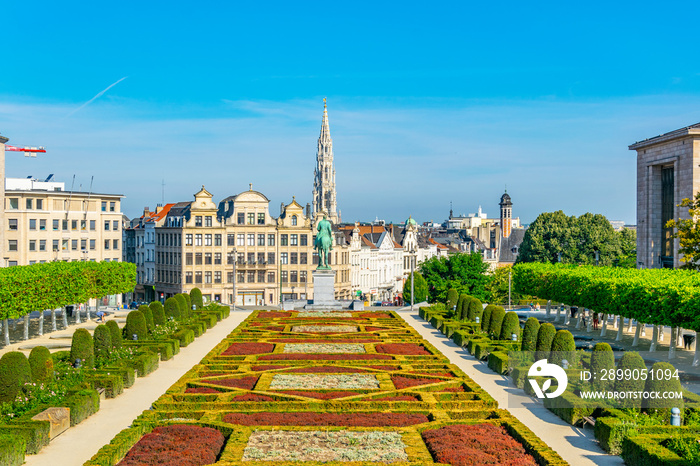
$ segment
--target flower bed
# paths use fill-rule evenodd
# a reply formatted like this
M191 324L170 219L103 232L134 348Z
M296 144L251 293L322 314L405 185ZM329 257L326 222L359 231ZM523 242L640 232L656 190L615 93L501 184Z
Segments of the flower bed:
M366 351L363 344L347 343L338 344L332 343L303 343L299 344L285 344L283 352L285 353L324 354L350 354L365 353Z
M274 343L377 343L382 341L377 339L373 339L349 338L339 337L337 338L333 338L332 340L319 338L300 338L296 339L292 338L285 338L271 339L270 341Z
M423 385L437 383L442 381L439 379L431 379L413 378L395 375L391 377L391 379L396 389L400 389Z
M327 374L323 375L317 374L275 374L270 385L270 390L300 389L379 389L379 382L375 375L367 374Z
M248 390L252 390L257 382L258 378L257 376L249 376L251 377L235 378L227 379L205 380L202 381L210 384L215 385L232 388L239 388Z
M345 312L321 311L301 311L303 312L298 312L297 317L300 318L347 318L352 317L352 313Z
M391 396L376 398L367 398L364 400L371 401L419 401L418 397L407 395L403 395L401 396Z
M429 422L428 416L421 414L385 413L352 413L348 414L328 413L300 412L283 413L263 412L250 414L240 413L231 413L224 416L223 421L227 423L249 426L261 425L266 426L316 426L371 427L404 427Z
M251 367L252 372L253 371L263 371L283 369L291 366L279 365L257 365Z
M356 361L361 360L395 360L393 356L382 354L305 354L279 354L265 355L258 357L258 361L273 360L302 360L306 361L321 360L352 360Z
M309 391L293 390L284 390L278 392L280 393L290 395L300 396L322 400L328 400L358 395L360 394L359 392L349 391L329 391L325 392L315 391L307 390Z
M223 393L220 391L210 387L188 387L185 391L185 393L190 394L218 394Z
M350 367L323 366L314 366L312 367L304 367L300 368L292 369L287 372L291 373L363 373L368 371L362 369Z
M291 317L291 312L266 311L268 312L262 312L258 313L257 318L260 319L267 319L286 318Z
M436 462L458 466L494 464L509 466L537 466L533 457L526 453L524 447L506 432L504 428L490 424L479 424L475 425L451 425L439 429L423 431L422 437Z
M268 396L249 393L245 393L247 394L240 395L232 398L231 401L249 401L260 402L275 401L274 398Z
M298 326L293 326L291 331L297 333L350 333L357 332L358 328L354 326L340 325L300 325Z
M431 353L426 350L424 346L413 343L390 343L386 344L382 344L376 345L375 349L379 353L385 353L399 355L431 355Z
M396 432L357 432L341 431L337 432L315 431L259 431L252 434L244 451L243 461L306 461L311 462L356 461L388 462L406 461L408 457L405 451L405 445L400 434Z
M359 315L358 317L366 319L379 318L392 318L392 316L388 314L379 312L371 312L367 313L364 313Z
M270 353L274 350L274 345L269 343L264 343L247 342L243 343L232 343L221 355L248 355Z
M195 466L211 464L215 462L221 450L225 440L224 436L217 430L212 428L190 425L173 425L162 427L156 427L152 432L145 435L132 447L123 460L119 462L119 466L139 466L165 464L173 466Z

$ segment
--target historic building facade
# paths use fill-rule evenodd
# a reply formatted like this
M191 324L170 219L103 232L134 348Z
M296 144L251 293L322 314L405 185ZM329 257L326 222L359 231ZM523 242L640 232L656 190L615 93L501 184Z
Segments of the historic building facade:
M672 238L672 229L664 227L670 219L689 219L687 208L677 207L684 198L693 198L700 188L700 123L631 144L628 148L637 152L637 259L639 268L677 267L681 265L677 239Z
M333 145L330 134L326 102L324 97L324 110L320 135L317 144L316 166L314 174L314 188L312 193L314 218L318 217L321 213L325 213L332 224L337 225L340 221L340 212L337 207Z

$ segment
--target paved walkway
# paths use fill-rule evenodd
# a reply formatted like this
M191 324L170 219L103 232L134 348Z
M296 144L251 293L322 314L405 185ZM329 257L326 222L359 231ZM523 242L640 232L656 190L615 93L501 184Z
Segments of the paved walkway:
M117 433L130 426L133 420L145 410L150 408L151 404L192 367L200 362L205 355L243 321L251 312L239 308L228 317L206 332L168 361L161 361L158 370L144 378L137 378L134 385L115 398L103 400L99 411L76 426L72 427L51 442L36 455L27 455L24 464L28 466L73 466L80 465L91 458L102 446L109 443Z
M603 465L624 465L622 459L618 456L609 455L600 448L594 437L592 429L583 429L571 426L543 406L541 402L526 395L523 390L514 386L509 378L497 374L490 370L485 362L478 361L466 351L455 344L418 315L417 309L412 313L409 308L396 309L400 316L424 338L444 354L452 363L456 365L499 402L499 407L506 409L544 441L566 461L570 464L576 466Z

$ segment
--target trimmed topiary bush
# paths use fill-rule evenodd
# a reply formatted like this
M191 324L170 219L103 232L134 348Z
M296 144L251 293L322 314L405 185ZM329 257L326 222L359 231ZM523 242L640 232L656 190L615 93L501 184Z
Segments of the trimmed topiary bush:
M456 289L452 288L448 290L447 295L446 309L452 310L457 303L459 299L459 295Z
M536 351L536 360L550 357L552 342L556 333L555 327L550 323L543 323L540 327L537 338Z
M489 328L490 324L491 316L493 310L496 306L491 304L487 305L483 312L481 325L482 331L487 332Z
M54 379L54 366L50 351L45 346L39 346L32 349L29 355L28 360L31 370L31 377L33 382L38 383L48 383Z
M190 294L191 305L192 305L196 306L196 310L201 310L203 306L203 302L201 290L200 289L195 287L190 291L189 296Z
M192 309L191 305L192 305L190 297L188 293L182 293L182 296L185 298L187 311L187 315L190 317L192 316Z
M93 339L89 331L83 328L75 330L72 339L70 358L71 365L78 359L80 359L82 367L94 368L94 348Z
M154 324L155 326L159 325L163 325L166 321L163 304L158 301L154 301L149 304L151 310L153 315Z
M112 347L111 334L110 330L105 324L100 324L95 328L93 336L94 350L94 354L96 358L101 357L107 359L110 355Z
M0 402L13 402L19 393L20 394L25 383L32 383L32 371L29 362L24 354L18 351L12 351L4 354L0 360Z
M176 300L178 304L180 312L180 318L185 318L189 316L188 308L186 299L185 299L183 294L176 294L174 297Z
M123 339L122 336L122 332L118 325L116 321L110 320L105 323L110 332L112 346L116 349L122 348Z
M180 320L180 309L178 301L173 297L169 297L171 298L166 299L164 309L166 320L168 320L171 318L175 320Z
M595 390L603 390L608 391L613 389L614 385L614 378L608 376L610 370L614 370L615 368L614 354L609 344L605 343L597 343L594 348L591 354L591 361L590 365L591 369L591 373L595 376L592 381L593 386Z
M489 334L494 335L494 338L498 338L500 335L503 321L506 313L504 308L500 306L494 306L490 317L489 326Z
M556 333L552 341L550 357L549 358L550 363L561 365L564 359L568 362L570 367L576 363L576 354L575 352L576 348L574 338L570 331L566 330L558 330Z
M526 322L523 330L521 350L524 351L536 351L537 339L538 333L540 328L540 324L537 318L533 317L529 317Z
M142 312L146 321L147 329L150 333L155 327L153 316L153 314L150 307L146 305L142 305L137 309L141 312Z
M133 335L137 335L138 340L142 340L148 338L148 333L145 318L141 311L136 310L130 312L127 316L126 324L124 328L124 335L127 340L133 340Z
M662 413L667 421L671 415L671 408L678 407L683 414L684 408L684 403L683 399L672 398L670 394L683 391L678 375L677 369L671 364L667 362L655 362L649 372L645 384L644 390L649 393L659 393L658 397L646 399L644 405L645 411L649 413ZM669 394L668 398L664 398L664 393Z
M510 311L505 314L501 328L500 336L499 340L512 340L512 333L516 334L520 339L520 330L519 319L517 315L514 311Z
M477 316L481 319L483 312L483 304L478 298L472 297L469 301L468 305L467 316L467 320L474 322Z
M643 358L636 352L626 352L622 357L618 363L617 368L619 370L625 371L629 369L630 373L636 371L636 375L647 370ZM624 377L622 378L616 378L614 385L615 391L629 391L640 392L644 390L645 382L641 377ZM619 399L619 404L623 407L641 407L641 400L630 398Z
M468 301L470 297L469 296L465 294L460 294L456 306L454 310L454 319L459 320L461 320L462 312L462 311L465 306L465 302L469 302Z

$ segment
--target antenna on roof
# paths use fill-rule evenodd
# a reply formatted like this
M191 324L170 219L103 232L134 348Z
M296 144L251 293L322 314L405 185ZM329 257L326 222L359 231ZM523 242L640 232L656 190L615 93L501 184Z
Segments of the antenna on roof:
M164 178L162 180L162 203L164 206L164 189L165 185Z
M90 189L89 189L87 201L83 204L85 204L84 218L85 220L87 216L87 212L89 207L89 203L91 195L94 177L94 176L95 175L91 176Z

